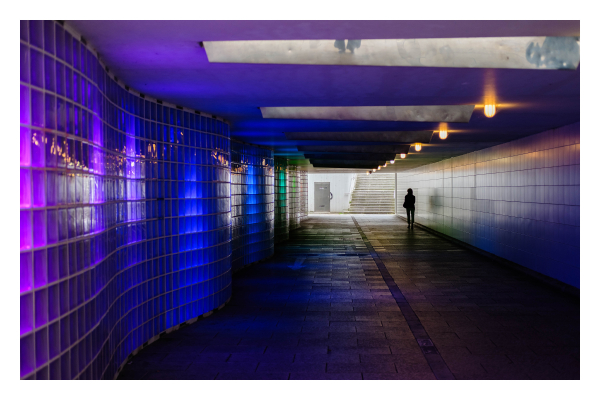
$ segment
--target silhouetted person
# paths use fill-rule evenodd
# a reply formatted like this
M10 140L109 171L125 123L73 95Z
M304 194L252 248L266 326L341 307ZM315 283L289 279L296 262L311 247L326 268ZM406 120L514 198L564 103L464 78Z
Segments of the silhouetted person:
M408 228L414 227L415 199L416 201L416 199L411 188L410 188L406 191L409 193L405 196L405 200L403 206L406 209L407 215ZM412 214L412 218L411 220L411 216Z

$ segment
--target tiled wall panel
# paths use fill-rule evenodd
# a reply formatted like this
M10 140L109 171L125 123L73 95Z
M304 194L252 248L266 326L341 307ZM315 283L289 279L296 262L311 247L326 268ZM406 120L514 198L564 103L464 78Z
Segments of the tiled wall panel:
M300 200L299 209L298 213L301 221L302 220L308 217L308 172L304 170L300 170L302 171L298 171L299 176Z
M75 35L53 21L21 21L20 46L20 376L25 379L89 379L112 378L128 355L150 338L182 322L214 309L225 302L231 295L231 241L229 129L222 121L147 100L127 90L110 77L93 52Z
M232 224L232 268L234 272L244 266L271 256L274 251L274 166L273 151L243 143L231 141L231 180Z
M579 184L580 125L577 123L411 170L404 173L398 173L398 213L404 212L402 205L407 188L412 188L417 200L415 218L417 222L472 245L578 288L580 273L580 195Z
M290 221L290 230L293 230L299 228L301 219L300 209L301 201L300 175L298 170L296 166L290 165L288 168L288 198Z
M274 157L275 173L275 180L274 184L275 198L274 214L275 212L275 243L277 243L289 239L290 223L289 205L288 202L289 173L287 159L280 157Z
M290 220L290 231L299 228L302 220L308 217L308 176L307 171L300 170L295 166L289 166L288 188L288 192L290 211L289 210Z

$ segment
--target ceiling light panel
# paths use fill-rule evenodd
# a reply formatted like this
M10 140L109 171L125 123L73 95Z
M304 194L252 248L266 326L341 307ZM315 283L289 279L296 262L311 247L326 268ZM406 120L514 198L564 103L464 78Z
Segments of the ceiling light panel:
M431 106L365 106L343 107L260 107L263 118L278 119L305 119L328 120L364 120L387 121L430 122L469 122L474 109L475 105L435 105Z
M366 161L354 161L356 162L348 161L339 161L335 162L326 160L311 160L311 164L314 167L339 168L352 168L369 169L376 168L383 163L379 163L370 161L364 162Z
M298 151L306 153L383 153L387 154L391 153L396 154L404 153L408 153L411 145L380 145L358 146L351 145L339 146L318 146L308 145L306 146L297 146Z
M329 141L343 141L366 142L383 142L406 143L415 143L413 142L429 143L434 131L374 131L372 132L285 132L287 140L306 140Z
M484 68L541 69L576 69L579 63L580 53L579 37L551 37L538 36L532 37L435 38L419 39L307 40L208 41L202 42L210 62L231 63L285 64L395 66L424 67Z
M341 160L366 160L383 161L387 160L394 159L396 155L395 153L390 153L388 154L382 153L320 153L305 153L304 156L307 159L318 159Z

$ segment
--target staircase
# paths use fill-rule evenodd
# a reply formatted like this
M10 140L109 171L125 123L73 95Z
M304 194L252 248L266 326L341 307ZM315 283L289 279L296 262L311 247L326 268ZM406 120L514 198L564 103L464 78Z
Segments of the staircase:
M354 189L351 195L351 201L348 213L353 214L394 214L395 210L394 202L395 178L395 174L375 173L370 175L362 174L358 175Z

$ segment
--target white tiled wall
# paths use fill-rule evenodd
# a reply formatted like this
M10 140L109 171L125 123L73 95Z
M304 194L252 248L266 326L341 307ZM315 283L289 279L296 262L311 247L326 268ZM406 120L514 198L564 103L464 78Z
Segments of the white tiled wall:
M416 222L494 254L578 288L580 284L580 229L580 124L577 123L404 172L398 174L398 213L403 213L402 204L407 188L412 188L417 200L415 218Z

